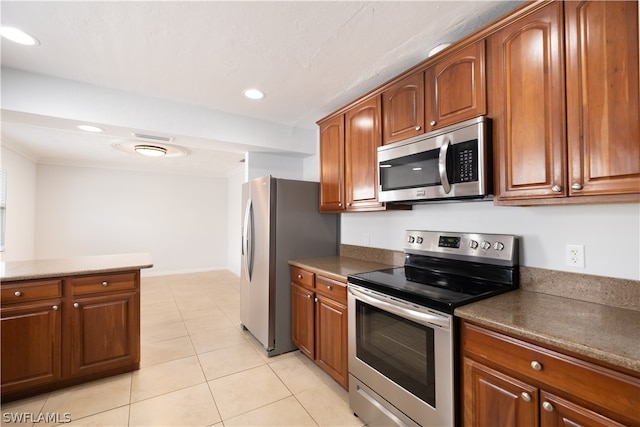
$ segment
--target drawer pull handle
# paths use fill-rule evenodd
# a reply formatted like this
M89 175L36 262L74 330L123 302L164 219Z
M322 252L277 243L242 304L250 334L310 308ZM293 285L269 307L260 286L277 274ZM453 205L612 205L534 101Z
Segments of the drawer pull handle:
M430 122L431 127L432 126L435 126L437 123L438 122L434 120Z
M551 190L556 193L558 193L562 192L562 187L559 185L556 185L552 186Z
M531 367L535 370L537 371L541 371L543 367L542 366L539 362L534 360L534 361L531 362Z
M306 295L306 298L309 299L311 298L311 295L307 294L309 295Z
M549 402L545 401L542 405L543 409L548 412L553 412L554 410L554 409L553 405Z
M330 290L333 288L329 285L327 285L327 289Z
M421 125L420 127L419 125L415 127L415 131L420 131L421 129Z
M108 286L108 282L107 281L103 281L102 284L103 287L107 287Z
M300 274L298 274L297 277L298 279L302 279L304 277Z
M59 308L59 306L57 305L53 305L52 308L54 311L58 310Z
M14 294L17 298L18 297L22 296L22 292L20 291L15 291Z
M531 396L526 392L522 392L521 395L522 399L526 402L531 402Z
M77 302L73 304L73 307L78 308L80 306L79 303L77 303Z

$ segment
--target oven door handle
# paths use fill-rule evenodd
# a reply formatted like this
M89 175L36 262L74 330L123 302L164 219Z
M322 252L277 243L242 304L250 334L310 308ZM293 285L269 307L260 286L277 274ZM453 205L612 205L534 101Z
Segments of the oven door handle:
M447 136L444 143L440 148L438 167L438 169L442 187L445 193L449 194L451 190L451 186L448 179L447 168L447 160L448 150L451 144L449 137Z
M386 300L362 290L349 285L348 291L356 298L373 306L407 319L426 326L438 326L446 329L450 329L450 318L446 316L442 316L432 313L426 313L412 308L397 301L391 303Z

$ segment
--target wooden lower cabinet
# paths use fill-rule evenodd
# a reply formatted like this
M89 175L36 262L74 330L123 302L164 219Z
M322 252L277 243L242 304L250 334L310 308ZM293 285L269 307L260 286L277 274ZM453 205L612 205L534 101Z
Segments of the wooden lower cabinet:
M114 374L130 371L139 368L140 354L140 317L139 270L124 273L100 274L61 278L2 282L1 341L1 389L3 402L13 400Z
M502 426L540 426L544 427L575 426L640 426L640 379L632 376L533 344L466 322L462 322L462 393L463 425L467 427Z
M139 316L137 300L138 293L132 292L91 297L78 298L73 304L71 326L71 355L70 360L72 376L89 375L109 369L139 363Z
M3 306L1 314L1 370L2 390L3 394L53 383L61 378L61 345L62 335L60 309L62 302L58 299L27 303L10 306Z
M296 267L292 266L291 271L292 282L291 286L292 292L291 320L292 326L292 341L300 350L346 389L348 389L347 342L347 324L346 283L339 282Z

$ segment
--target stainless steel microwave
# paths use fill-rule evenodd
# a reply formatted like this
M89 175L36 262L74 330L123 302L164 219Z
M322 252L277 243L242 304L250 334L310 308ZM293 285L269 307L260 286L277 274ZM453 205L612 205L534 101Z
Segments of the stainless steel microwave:
M432 201L442 201L454 199L490 199L492 191L490 139L491 131L491 122L489 118L483 116L402 141L378 147L379 201L386 202L422 203Z

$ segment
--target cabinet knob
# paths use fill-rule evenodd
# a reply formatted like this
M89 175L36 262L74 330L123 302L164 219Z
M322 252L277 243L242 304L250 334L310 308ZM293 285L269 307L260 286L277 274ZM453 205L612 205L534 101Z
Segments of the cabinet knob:
M434 120L430 122L431 127L432 126L435 126L437 123L438 122Z
M330 290L333 288L329 285L327 285L327 289Z
M556 185L552 186L551 190L556 193L558 193L562 192L562 187L559 185Z
M574 190L578 191L583 189L583 186L579 183L576 183L572 184L571 188Z
M314 302L316 302L317 304L318 300L317 298L316 298L314 298Z
M107 281L103 281L102 284L103 287L107 287L108 286L108 282Z
M311 298L311 295L307 294L309 295L306 295L306 298L309 299Z
M18 297L22 296L22 292L20 291L15 291L14 294L17 298Z
M548 412L553 412L554 410L554 409L553 405L549 402L545 401L542 405L543 409Z
M415 129L416 131L420 131L421 130L421 126L416 126Z
M300 274L298 274L297 277L298 279L302 279L304 277Z
M80 306L79 303L77 303L77 302L73 304L73 307L78 308Z
M522 392L521 395L522 399L526 402L531 402L532 399L529 393L525 392Z
M58 310L59 308L59 306L57 305L53 305L52 308L54 311Z
M342 207L342 203L338 203L338 206L341 207Z
M537 371L541 371L543 367L542 366L539 362L534 360L534 361L531 362L531 367L535 370Z

